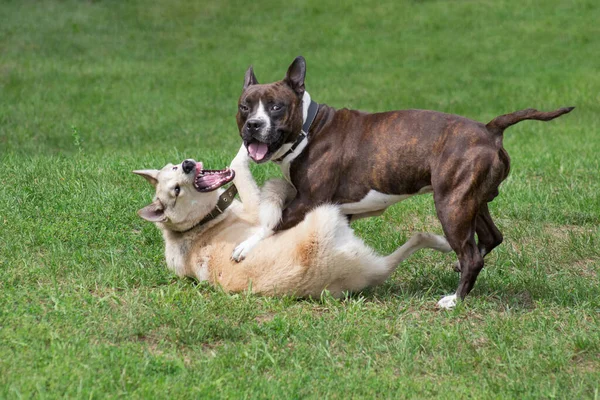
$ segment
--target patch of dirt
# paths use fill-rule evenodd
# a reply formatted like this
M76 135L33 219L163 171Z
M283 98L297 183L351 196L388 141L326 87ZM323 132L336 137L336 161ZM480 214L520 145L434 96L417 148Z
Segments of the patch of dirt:
M536 309L535 300L529 291L526 290L520 291L511 290L506 287L501 293L489 293L491 294L481 293L477 294L482 298L485 298L485 301L493 304L493 309L497 316L504 316L509 310L511 313L518 312L528 312ZM491 312L486 311L488 317Z
M572 362L570 366L569 365L569 370L575 374L583 372L588 373L596 373L600 368L600 354L580 353L572 357Z
M543 232L553 237L562 241L567 240L570 234L577 235L590 234L594 232L594 228L574 225L556 225L546 224L543 228Z
M570 268L573 272L579 276L586 278L591 278L595 279L598 278L598 271L600 268L600 260L588 258L589 259L584 259L576 261L572 264Z
M263 324L263 323L272 321L274 319L275 313L267 313L256 316L254 320L259 324Z
M312 312L318 315L322 315L326 314L330 312L330 308L315 304L312 308Z
M213 357L216 357L218 349L223 346L224 342L222 341L215 341L217 342L206 343L202 343L202 348L204 352L209 354ZM184 355L184 362L187 367L191 362L190 356ZM182 349L182 354L188 350L186 349Z
M154 335L153 336L151 332L149 335L139 334L135 335L132 339L136 341L145 343L146 349L150 354L155 355L162 355L165 353L158 348L159 343L159 339Z

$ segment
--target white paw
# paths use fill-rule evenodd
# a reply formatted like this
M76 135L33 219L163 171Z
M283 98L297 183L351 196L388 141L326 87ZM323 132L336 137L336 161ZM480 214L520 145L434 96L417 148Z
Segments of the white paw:
M442 298L437 304L438 307L445 309L451 309L455 307L456 306L457 296L456 294L452 294L454 295L449 295Z
M251 237L237 246L234 250L232 254L232 259L238 262L242 261L252 250L258 242L255 237Z

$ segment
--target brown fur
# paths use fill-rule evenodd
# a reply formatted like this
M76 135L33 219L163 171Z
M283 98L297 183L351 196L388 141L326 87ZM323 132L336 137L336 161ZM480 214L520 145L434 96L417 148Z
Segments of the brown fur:
M572 107L546 112L529 109L500 116L485 124L461 116L426 110L405 110L376 113L368 113L344 108L340 110L321 104L308 135L309 139L305 149L291 162L289 173L291 181L298 193L284 211L280 222L274 229L278 231L292 228L302 220L308 211L321 204L329 203L344 204L360 202L371 191L394 195L408 195L417 194L426 187L432 187L437 213L449 243L458 256L462 273L457 293L462 299L470 292L483 265L483 257L502 242L502 236L490 217L487 204L498 195L498 188L510 170L509 157L501 142L504 129L525 119L547 121L572 111ZM288 104L287 112L297 114L287 118L295 122L287 127L282 116L278 124L281 134L270 133L269 152L276 153L278 143L291 143L298 133L304 84L305 60L299 56L290 67L284 80L270 84L246 86L240 98L240 103L252 104L267 97ZM238 112L237 120L240 133L244 138L245 124L244 114ZM376 215L384 210L374 210L362 215ZM475 243L475 233L480 241Z

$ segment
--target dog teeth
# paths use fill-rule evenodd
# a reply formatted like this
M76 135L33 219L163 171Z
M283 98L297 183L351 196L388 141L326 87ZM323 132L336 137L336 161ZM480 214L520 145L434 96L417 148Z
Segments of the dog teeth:
M204 171L199 174L199 176L213 175L217 175L230 172L230 169L228 168L223 169L225 170L219 171L211 171L213 172L208 171Z

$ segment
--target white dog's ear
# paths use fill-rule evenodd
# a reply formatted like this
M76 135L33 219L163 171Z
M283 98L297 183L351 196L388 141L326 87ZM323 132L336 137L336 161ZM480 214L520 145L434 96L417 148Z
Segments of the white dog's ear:
M142 218L148 221L153 222L165 222L167 219L164 213L164 208L162 204L161 204L159 200L155 200L154 202L143 208L138 211L138 215Z
M136 170L132 172L143 177L149 182L153 185L156 186L158 182L157 178L159 173L159 170Z

